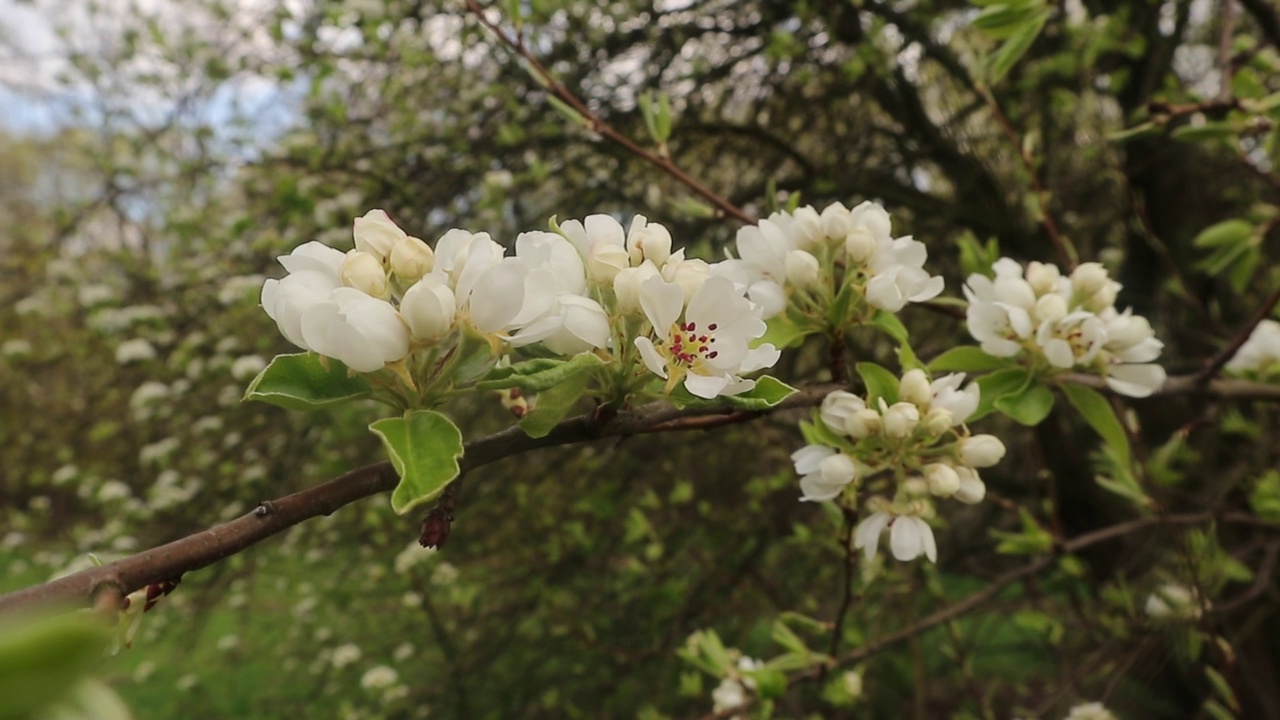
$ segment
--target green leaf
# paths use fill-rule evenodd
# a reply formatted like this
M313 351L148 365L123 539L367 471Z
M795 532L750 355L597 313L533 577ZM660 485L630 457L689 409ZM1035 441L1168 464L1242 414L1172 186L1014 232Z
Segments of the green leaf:
M1238 219L1231 219L1211 225L1203 230L1194 238L1193 243L1196 247L1203 248L1231 245L1247 241L1254 234L1254 225L1244 220Z
M758 347L766 343L773 344L776 348L781 349L798 346L811 331L805 329L783 315L778 315L766 321L766 331L764 335L751 343L751 347Z
M934 358L928 365L928 369L932 372L951 372L955 371L968 372L995 370L1004 366L1007 360L989 355L977 346L960 346L951 349Z
M1148 121L1132 127L1110 132L1105 136L1108 141L1120 143L1154 134L1161 127L1153 121Z
M1053 407L1054 399L1053 393L1044 385L1032 384L1019 393L1002 396L996 399L994 407L1024 426L1033 426L1038 424L1046 417Z
M459 459L463 456L464 448L461 432L447 417L435 411L416 410L399 417L383 419L375 422L368 427L381 439L400 480L391 497L393 510L402 515L414 507L435 499L460 472Z
M800 426L802 436L808 445L825 445L831 447L842 447L848 440L839 435L832 430L823 422L815 417L814 422L801 421Z
M894 314L878 308L875 313L870 317L869 324L874 326L880 328L900 343L909 343L909 334L907 329L899 319Z
M1085 386L1069 384L1061 384L1060 388L1069 402L1114 451L1121 466L1126 467L1130 464L1130 447L1127 435L1120 421L1109 402L1098 392Z
M811 653L804 641L780 619L775 619L772 626L771 636L773 640L781 646L797 654L806 655Z
M868 392L867 403L873 406L878 398L884 398L887 403L891 405L898 401L898 392L899 378L887 369L877 364L869 362L856 363L856 370L865 383Z
M724 403L733 407L746 410L765 410L775 406L798 390L771 376L766 375L759 378L752 389L741 394L721 397Z
M787 679L784 672L768 668L763 668L756 670L744 672L743 675L754 680L757 694L762 698L775 698L783 696L786 692L787 686Z
M1031 383L1032 376L1027 370L1020 368L1012 368L991 373L977 380L980 391L980 399L976 410L966 421L972 422L988 414L994 410L999 399L1008 395L1019 393Z
M0 626L0 718L45 717L42 711L49 703L66 698L70 689L101 658L111 635L98 620L86 614L65 614L46 618L7 618Z
M988 5L973 21L973 26L995 37L1004 38L1015 32L1018 27L1033 19L1038 9L1034 3L1024 0L1017 2L999 2Z
M520 420L519 425L530 437L544 437L562 420L571 412L586 391L591 378L588 373L579 373L569 377L562 383L539 393L533 398L531 410Z
M1035 555L1048 553L1053 548L1053 536L1041 526L1027 508L1023 508L1018 511L1022 525L1022 532L1011 532L992 530L991 534L1000 541L996 549L998 553L1020 555Z
M1023 19L1022 23L1008 33L1008 37L994 53L988 57L986 66L988 83L993 86L1000 81L1032 45L1042 30L1049 15L1048 8L1042 8L1038 12Z
M1182 140L1193 141L1227 139L1235 139L1241 129L1234 122L1222 121L1213 121L1198 125L1184 125L1177 128L1170 133L1171 137Z
M567 360L544 358L529 360L505 367L494 368L483 380L476 383L475 387L484 390L504 389L518 387L531 392L540 392L558 386L579 375L604 364L600 357L590 352L583 352Z
M311 353L278 355L249 385L243 400L256 400L295 410L316 410L367 397L371 391L364 375L350 373L345 365L336 360Z

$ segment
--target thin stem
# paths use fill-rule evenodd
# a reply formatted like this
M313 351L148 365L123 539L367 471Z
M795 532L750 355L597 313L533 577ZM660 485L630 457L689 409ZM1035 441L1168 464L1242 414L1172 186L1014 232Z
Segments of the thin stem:
M486 17L484 8L475 0L466 0L467 8L491 34L523 60L552 95L566 104L585 121L592 131L604 137L634 155L656 166L716 207L720 215L734 218L746 224L754 224L757 220L743 209L697 180L679 167L668 156L648 150L612 126L594 112L562 83L529 51L522 38L508 35L497 24Z

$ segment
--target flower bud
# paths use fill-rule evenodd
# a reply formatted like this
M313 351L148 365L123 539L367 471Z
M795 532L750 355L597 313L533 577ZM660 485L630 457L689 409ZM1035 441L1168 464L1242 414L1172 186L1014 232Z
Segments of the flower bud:
M351 250L345 255L340 272L341 281L345 286L357 289L373 297L384 299L389 298L389 287L386 274L380 261L374 256L368 253L357 250Z
M1092 312L1099 313L1108 308L1113 307L1120 288L1120 284L1113 281L1109 281L1100 289L1087 298L1083 303L1084 307Z
M976 471L969 467L960 466L954 468L960 480L960 485L952 497L967 504L976 504L984 498L986 490L985 485Z
M356 249L371 254L382 264L386 264L393 249L400 239L406 237L406 233L395 224L385 211L378 209L368 211L364 216L354 219L353 232Z
M710 265L701 259L686 259L673 263L668 263L662 269L662 275L665 280L679 285L684 293L684 301L687 305L702 284L710 275Z
M1052 293L1056 288L1061 277L1060 271L1057 266L1033 261L1027 265L1025 278L1037 295L1044 295Z
M823 210L820 217L824 234L830 239L837 242L848 235L853 230L854 226L848 209L840 203L834 203Z
M923 471L929 486L929 492L936 496L943 497L948 497L960 490L961 479L956 470L949 465L941 463L935 463L924 466Z
M995 436L987 434L982 434L969 437L959 442L959 455L962 463L972 468L983 468L992 466L998 463L1004 456L1006 449L1002 442Z
M858 226L845 236L844 248L849 259L854 265L865 265L874 255L877 249L877 240L864 226Z
M904 492L909 496L918 496L926 494L929 490L929 484L925 479L918 476L910 476L903 481L901 485Z
M920 413L917 406L908 402L898 402L889 407L883 414L883 424L885 436L895 439L903 439L910 436L918 426L920 418Z
M884 425L880 414L869 408L864 408L849 415L845 424L845 429L848 435L855 439L863 439L879 433Z
M847 433L847 423L850 416L858 411L866 409L865 404L861 398L851 393L844 391L835 391L825 396L820 409L820 417L823 423L832 431L843 434Z
M432 270L434 266L435 257L434 252L429 245L417 238L406 235L393 246L390 256L390 270L405 285L410 285Z
M1065 298L1060 295L1054 294L1042 295L1036 302L1035 309L1035 317L1040 321L1056 321L1060 320L1066 316L1068 312L1068 304Z
M622 313L636 313L641 310L640 299L640 288L644 281L660 274L656 266L650 262L645 262L637 267L629 267L618 271L612 280L618 308Z
M1087 262L1080 265L1071 273L1072 288L1078 296L1084 298L1092 296L1104 287L1108 281L1108 275L1104 266L1096 262Z
M922 425L928 434L935 437L940 436L956 424L953 415L950 410L939 407L932 407L925 415L922 421Z
M802 249L810 248L822 241L823 231L821 218L817 211L811 206L804 206L796 209L792 215L792 232L798 246Z
M932 392L929 379L923 370L917 368L908 371L902 377L899 383L899 396L902 401L911 403L919 407L925 407L929 405L932 397Z
M456 301L454 293L442 279L433 275L426 275L405 292L400 305L400 312L409 326L413 337L419 340L436 340L449 333L453 325L456 312Z
M790 250L785 257L785 271L788 282L796 288L805 289L815 286L820 280L820 266L816 257L804 250Z
M672 238L669 231L661 224L648 222L644 216L636 214L630 225L627 238L627 246L631 265L639 265L645 260L650 260L656 265L660 266L667 262L671 254Z
M591 249L586 264L588 278L594 282L602 283L610 283L614 281L619 272L630 267L630 260L628 252L622 246L604 242L597 242Z

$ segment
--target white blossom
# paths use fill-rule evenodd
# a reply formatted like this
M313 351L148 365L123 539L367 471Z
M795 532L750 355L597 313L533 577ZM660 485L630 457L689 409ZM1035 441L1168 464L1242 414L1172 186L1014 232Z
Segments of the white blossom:
M156 359L158 354L153 345L145 339L135 338L121 343L115 350L115 359L117 363L122 365L131 363L147 361Z
M382 369L385 364L403 359L409 352L409 329L404 320L392 305L353 288L340 287L332 290L328 298L315 304L306 311L302 318L301 331L307 347L321 354L338 359L356 372L371 372Z
M646 366L658 376L668 380L668 388L681 381L689 392L701 398L738 394L754 387L754 381L741 379L741 374L772 366L781 353L769 343L752 349L749 344L764 333L765 325L752 304L736 291L731 281L720 277L707 278L685 307L683 290L675 284L654 276L641 284L640 303L656 337L656 341L648 336L637 337L634 341Z
M880 536L886 527L890 527L890 548L895 558L900 561L910 561L923 554L932 562L936 562L937 548L932 530L926 521L918 517L903 515L895 515L882 510L870 514L859 523L855 530L855 549L863 549L869 561L873 558L878 548Z
M1263 375L1280 368L1280 322L1264 318L1257 326L1246 341L1226 364L1226 369L1236 372L1252 372Z
M986 434L967 437L959 443L959 456L962 463L970 468L981 468L990 467L998 463L1003 457L1006 451L1004 444L996 436Z
M386 212L380 209L369 210L364 216L353 220L353 233L356 250L373 255L384 268L389 261L394 247L408 235L394 223Z
M262 287L261 304L266 312L277 324L282 334L293 344L304 349L312 350L303 337L301 329L303 314L315 305L326 300L332 290L341 287L340 273L344 257L343 253L313 240L296 248L288 255L277 259L290 272L282 280L268 279Z
M1107 709L1102 703L1096 702L1090 702L1073 706L1064 720L1117 720L1116 716Z
M846 455L821 446L806 446L792 455L796 470L801 475L800 486L803 493L801 501L827 501L838 497L848 485L858 477L859 471L853 459Z
M1175 583L1165 583L1148 596L1145 606L1145 613L1153 618L1199 619L1210 603L1202 602L1199 594L1194 588Z
M385 665L377 665L367 670L362 676L360 682L361 687L367 690L374 690L387 688L396 683L399 678L397 672L392 668Z

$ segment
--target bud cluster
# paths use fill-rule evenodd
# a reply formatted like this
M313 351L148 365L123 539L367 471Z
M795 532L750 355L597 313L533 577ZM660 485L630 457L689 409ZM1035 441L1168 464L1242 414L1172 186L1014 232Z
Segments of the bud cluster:
M970 504L981 502L986 490L977 470L997 464L1006 452L1003 443L992 435L970 435L964 421L976 411L980 397L976 383L962 388L964 374L950 374L931 381L923 370L913 368L899 379L896 402L836 390L824 399L809 436L812 443L792 454L792 459L801 478L802 501L835 501L853 508L865 491L867 512L855 533L855 546L866 550L868 557L874 555L882 530L890 527L893 555L900 560L910 560L922 554L936 561L936 544L927 520L934 515L935 498L951 498Z
M729 261L728 269L748 288L748 296L762 307L765 318L780 314L792 304L801 319L815 319L831 308L845 290L853 294L847 310L858 315L874 307L895 313L911 302L922 302L936 297L943 290L943 279L922 269L927 256L926 246L908 236L893 238L889 213L876 202L864 202L850 210L838 202L819 212L811 206L801 207L792 212L776 212L756 225L739 229L736 242L739 259ZM851 318L839 317L827 321L843 322Z
M970 276L963 291L970 303L967 313L968 329L987 354L998 357L1025 357L1035 370L1059 372L1071 369L1101 375L1114 392L1134 397L1147 397L1165 382L1165 370L1154 363L1163 348L1147 320L1128 311L1118 312L1114 304L1121 284L1109 279L1106 269L1098 263L1082 263L1067 277L1054 265L1032 262L1025 268L1007 257L994 263L994 278L979 274Z

